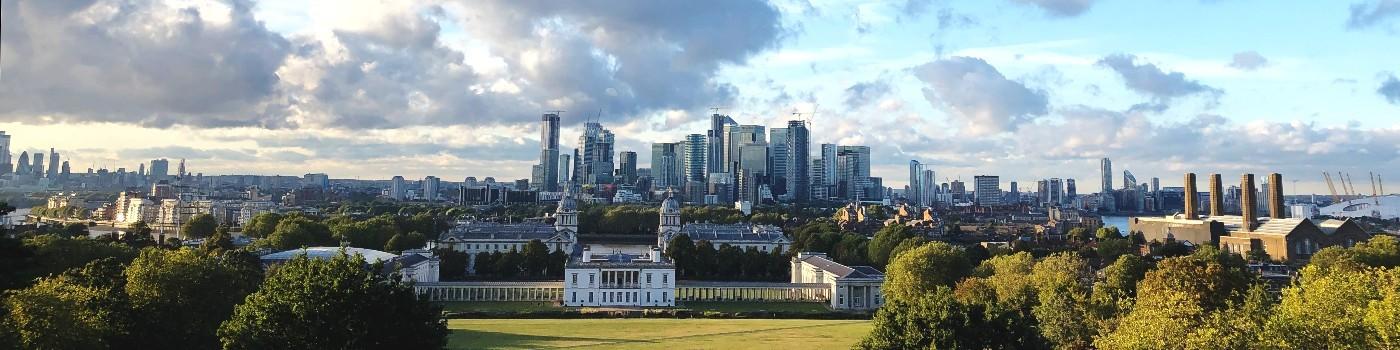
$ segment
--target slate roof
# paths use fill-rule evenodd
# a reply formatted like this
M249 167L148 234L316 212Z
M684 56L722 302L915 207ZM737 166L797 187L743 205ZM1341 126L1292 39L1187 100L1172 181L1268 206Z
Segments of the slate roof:
M870 266L857 266L851 267L829 260L823 256L818 255L814 255L801 259L800 261L814 266L838 278L883 278L884 273Z
M755 225L743 223L728 224L694 223L682 225L681 232L695 241L706 240L713 242L740 242L765 243L786 242L786 237L780 228L770 225Z
M478 222L459 223L459 224L441 235L440 240L454 239L459 240L518 240L527 241L532 239L547 240L555 236L557 232L554 226L543 223L515 223L509 224Z

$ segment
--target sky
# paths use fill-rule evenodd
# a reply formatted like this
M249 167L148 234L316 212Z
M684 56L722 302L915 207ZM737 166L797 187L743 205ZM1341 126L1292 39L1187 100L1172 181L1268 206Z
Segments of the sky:
M1364 183L1368 173L1400 173L1400 142L1400 0L1270 1L1232 0L1132 1L1092 0L921 0L891 1L777 0L651 1L476 0L367 1L359 0L89 0L1 1L0 32L0 129L11 135L14 152L57 149L76 169L134 167L153 158L187 159L190 169L208 174L298 175L319 171L337 178L439 177L457 182L466 177L527 178L539 154L539 115L562 109L566 152L576 146L583 122L594 117L617 135L619 151L636 151L647 167L651 142L672 142L705 130L713 107L743 123L782 127L792 117L810 120L814 142L871 146L874 174L896 189L906 185L910 159L930 165L941 182L987 174L1027 184L1046 177L1075 178L1085 193L1098 187L1098 159L1109 156L1117 172L1130 169L1141 181L1160 176L1164 186L1180 186L1181 173L1283 173L1290 193L1326 193L1320 172L1347 172Z

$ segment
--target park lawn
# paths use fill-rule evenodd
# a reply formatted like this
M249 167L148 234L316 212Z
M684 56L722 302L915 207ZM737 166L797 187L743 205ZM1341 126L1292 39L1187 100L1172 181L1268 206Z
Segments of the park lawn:
M804 313L828 313L832 312L824 303L804 302L754 302L732 301L706 302L698 301L679 302L676 308L683 309L689 309L699 312L709 311L722 312L781 312Z
M531 349L554 348L619 349L797 349L807 350L830 349L848 349L872 329L870 321L861 320L723 319L455 319L448 322L450 331L448 349Z

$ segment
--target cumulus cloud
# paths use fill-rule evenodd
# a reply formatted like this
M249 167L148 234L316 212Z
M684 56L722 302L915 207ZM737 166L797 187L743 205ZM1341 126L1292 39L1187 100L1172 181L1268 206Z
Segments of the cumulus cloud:
M1048 98L1044 91L1030 89L1019 82L1007 79L997 69L981 59L969 57L954 57L923 64L913 69L914 76L926 84L923 90L926 99L935 106L944 110L970 135L988 135L1013 130L1020 124L1046 114L1048 109Z
M1400 0L1371 0L1353 4L1350 8L1350 15L1347 24L1348 28L1353 29L1365 29L1388 20L1393 17L1400 16Z
M1381 85L1376 91L1385 98L1389 102L1393 104L1400 105L1400 79L1393 75L1390 75Z
M1060 17L1072 17L1080 15L1088 11L1096 0L1011 0L1014 2L1026 5L1032 5L1040 8L1050 15Z
M251 11L252 1L238 0L195 6L173 0L128 3L120 0L4 2L4 78L0 85L0 119L33 123L40 116L63 121L114 121L161 127L170 125L219 126L379 128L469 123L505 124L531 122L542 110L561 109L578 113L603 111L604 119L627 120L652 112L676 109L691 110L732 100L738 93L735 87L713 78L724 65L743 64L751 55L775 47L786 32L773 5L755 0L680 3L605 1L471 1L437 0L385 3L386 11L361 11L377 18L333 23L290 37L267 30ZM450 44L442 37L450 25L462 38Z
M859 82L850 86L844 90L845 104L847 108L854 109L862 107L880 99L891 92L891 86L887 81L881 80L874 80L876 81Z
M1098 65L1106 67L1116 72L1124 81L1127 88L1136 92L1150 96L1157 104L1166 104L1175 98L1196 94L1206 95L1212 98L1218 98L1224 91L1187 78L1181 72L1166 72L1155 65L1150 63L1138 63L1136 56L1125 54L1113 54L1105 57L1098 61Z
M61 120L132 122L151 125L189 124L207 126L276 124L278 68L290 51L290 44L278 34L268 31L251 13L252 4L246 1L227 1L199 7L181 7L155 1L122 2L114 1L3 1L3 17L0 28L5 34L0 85L0 120L35 121L39 115Z
M1229 65L1230 67L1242 70L1255 70L1266 66L1270 63L1267 58L1255 51L1246 51L1242 52L1234 53L1232 60Z

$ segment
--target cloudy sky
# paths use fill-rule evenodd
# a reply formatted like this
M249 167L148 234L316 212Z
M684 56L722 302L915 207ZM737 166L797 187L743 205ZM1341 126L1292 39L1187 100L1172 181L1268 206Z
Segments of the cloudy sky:
M1283 172L1303 192L1322 191L1320 171L1400 173L1400 0L1279 1L951 0L865 1L804 0L618 1L512 0L349 1L345 0L3 0L0 53L0 129L12 135L15 151L56 148L79 169L132 167L153 157L186 158L193 170L213 174L298 174L323 171L336 178L439 177L457 181L467 176L525 179L538 153L538 116L546 110L564 110L564 145L574 147L583 120L595 115L619 136L618 150L637 150L645 167L651 142L673 142L690 133L703 133L710 107L721 107L741 123L781 126L798 111L812 120L814 142L871 145L875 172L890 186L904 186L909 159L933 164L940 178L969 180L975 174L997 174L1005 181L1058 177L1079 179L1081 189L1097 188L1097 159L1107 156L1142 179L1160 175L1165 185L1179 185L1180 172Z

